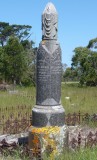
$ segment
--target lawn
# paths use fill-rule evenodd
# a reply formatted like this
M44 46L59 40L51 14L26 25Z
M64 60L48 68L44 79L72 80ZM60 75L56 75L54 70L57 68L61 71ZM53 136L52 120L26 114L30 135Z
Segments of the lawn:
M66 83L68 84L62 83L61 94L61 100L62 104L65 109L66 114L69 113L79 112L80 111L82 113L91 113L89 114L97 113L97 87L80 87L79 88L78 83ZM23 113L24 112L31 112L31 108L35 105L36 98L36 91L35 87L16 87L16 91L19 91L15 93L12 93L8 91L2 92L1 90L0 95L0 116L2 116L3 110L5 115L5 111L3 109L7 107L8 108L8 112L6 112L6 116L7 115L13 112L15 114L19 112ZM72 151L64 151L63 155L58 157L54 160L65 160L63 159L70 160L92 160L96 160L97 158L97 153L96 155L97 149L97 147L93 149L88 148L84 150L82 149L79 151L74 152ZM14 158L19 160L20 155L19 157L18 152L16 155L7 157L6 160L9 158L8 160L14 159ZM21 107L21 110L18 110L18 106L22 106ZM26 110L23 108L22 108L23 106L27 106ZM44 159L50 160L50 158L45 157ZM11 108L12 108L13 105L13 110ZM5 156L4 157L5 159Z
M68 151L64 150L63 155L62 153L59 157L58 155L54 157L50 157L46 155L43 156L43 160L97 160L97 147L93 148L88 148L77 150L76 152L74 151ZM32 159L24 155L21 155L23 154L19 152L21 151L16 151L13 153L14 154L10 156L10 154L5 152L5 155L0 157L0 160L15 160L13 159L18 160L30 160Z
M77 83L73 84L68 83L68 84L63 83L62 85L61 94L61 100L62 104L65 109L66 114L69 113L78 112L80 111L82 113L87 113L87 112L91 114L96 113L97 113L97 87L78 87L78 85ZM9 93L8 91L2 92L1 90L0 95L0 108L4 108L9 107L9 111L12 106L13 106L15 110L17 110L17 106L24 106L22 105L30 106L31 109L35 104L36 98L36 91L35 87L18 87L15 89L19 91L15 94Z
M19 105L25 105L30 106L28 105L34 106L35 102L35 87L16 87L15 91L11 90L12 91L0 91L0 108L4 107L2 108L8 107L10 108L11 106L16 107Z
M61 97L62 105L64 106L66 114L69 113L78 112L80 111L82 113L87 113L87 112L91 114L96 113L97 113L97 87L78 87L78 84L62 84L62 90Z

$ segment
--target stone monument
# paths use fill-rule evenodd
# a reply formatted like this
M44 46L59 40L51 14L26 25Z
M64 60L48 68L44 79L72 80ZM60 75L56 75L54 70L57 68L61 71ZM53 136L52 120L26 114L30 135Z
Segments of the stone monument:
M60 142L62 146L62 142L64 138L65 120L65 112L61 104L61 82L62 72L61 53L61 49L59 44L57 40L58 26L58 15L56 10L53 4L52 3L48 3L43 12L42 17L42 40L40 43L39 48L37 52L36 74L36 82L37 86L36 91L36 104L32 110L32 127L30 128L29 141L29 146L33 148L34 144L31 143L31 138L35 140L37 138L33 136L35 135L34 134L38 133L40 136L43 131L46 136L48 133L48 137L50 137L53 130L53 135L55 135L56 142L61 136L61 138ZM48 141L47 144L50 143L50 142L51 137ZM36 142L38 143L39 142L39 138ZM44 150L48 147L46 146ZM45 147L41 147L42 149ZM50 147L53 148L53 146Z

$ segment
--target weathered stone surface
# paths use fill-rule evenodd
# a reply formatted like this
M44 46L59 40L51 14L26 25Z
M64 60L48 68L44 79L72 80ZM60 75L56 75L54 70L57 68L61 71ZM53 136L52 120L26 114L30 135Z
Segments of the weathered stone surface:
M90 127L86 125L87 126L69 126L67 127L68 137L68 143L67 147L73 150L79 149L77 148L79 147L78 144L79 143L78 140L79 142L78 138L79 132L81 137L80 142L80 148L86 148L87 146L93 148L91 147L95 147L95 143L97 146L97 140L96 142L97 137L96 132L97 134L97 129L92 127L91 129ZM91 132L91 136L89 139L89 135Z
M37 93L36 104L39 105L52 105L50 106L58 105L60 104L61 92L61 75L62 71L61 56L61 50L59 45L56 41L55 43L49 42L45 42L45 44L44 45L42 41L42 43L40 43L39 49L37 55Z
M36 73L36 82L37 86L36 93L36 104L34 108L32 110L32 126L36 127L55 126L64 126L65 120L65 112L61 104L61 82L62 72L61 53L61 49L59 44L57 41L57 35L58 27L57 29L58 19L58 15L56 10L53 4L52 3L48 3L43 12L42 17L42 40L40 43L37 54Z
M36 151L34 148L35 147L36 149L39 144L40 147L40 151L41 155L45 153L47 153L49 153L49 155L50 155L51 159L55 159L54 157L58 156L56 155L62 152L63 148L66 144L65 141L66 143L65 139L67 135L66 134L66 127L65 125L61 127L55 126L50 126L50 127L48 126L40 128L38 126L38 128L31 126L29 132L30 133L29 136L29 147L32 148L33 156L35 155ZM51 149L51 152L50 153L49 152L49 149Z
M63 126L65 122L64 114L64 110L62 106L61 105L57 106L41 106L37 105L33 108L32 112L32 116L33 114L32 119L32 125L36 127L40 127L51 126Z
M58 27L57 28L58 20L58 15L56 10L53 4L52 3L48 3L43 12L42 17L42 39L48 39L52 40L53 39L57 39L57 35Z
M4 139L6 143L10 145L11 144L14 142L14 143L19 144L27 144L28 142L28 132L24 133L18 134L8 135L10 134L0 135L0 144Z

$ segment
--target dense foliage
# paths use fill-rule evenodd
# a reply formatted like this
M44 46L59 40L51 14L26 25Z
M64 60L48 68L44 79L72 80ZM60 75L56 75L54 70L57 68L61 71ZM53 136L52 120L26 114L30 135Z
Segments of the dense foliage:
M19 84L27 85L34 84L35 86L35 72L36 54L37 48L34 47L34 42L28 39L31 35L31 31L32 27L28 25L19 25L15 24L11 25L8 23L4 22L0 22L0 82L14 83ZM67 67L67 65L63 63L63 81L79 81L81 85L93 86L97 86L97 50L96 52L97 46L97 38L90 40L87 46L85 47L78 47L74 49L74 54L72 58L72 62L71 67Z
M96 86L97 84L97 50L96 52L97 46L97 38L90 40L87 46L85 47L78 47L74 49L74 54L72 58L72 63L70 68L66 68L66 69L63 75L63 79L66 81L79 81L81 85L92 86Z
M28 25L10 25L9 23L1 22L0 23L0 81L3 82L3 81L9 83L23 84L26 85L35 84L35 64L36 48L33 47L34 42L30 40L29 40L31 29L32 27Z

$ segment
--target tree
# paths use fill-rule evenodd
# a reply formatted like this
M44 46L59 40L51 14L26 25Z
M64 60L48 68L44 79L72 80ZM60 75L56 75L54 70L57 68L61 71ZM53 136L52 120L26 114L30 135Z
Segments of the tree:
M26 69L26 65L25 52L22 45L19 42L18 38L14 37L10 37L8 41L6 46L4 48L4 57L5 73L5 80L14 82L15 81L19 84Z
M31 35L32 34L28 32L30 31L32 27L29 25L19 25L13 24L15 25L9 25L12 27L13 35L19 38L20 41L22 41L29 38Z
M87 47L87 48L92 49L92 48L97 49L97 38L93 38L95 39L91 39L88 44Z
M88 46L86 47L78 47L74 49L74 53L75 53L72 58L72 68L75 69L76 69L80 79L80 83L81 85L85 84L89 86L96 86L97 84L97 52L90 49L93 48L94 42L96 45L96 40L95 42L96 38L95 40L90 40Z
M33 41L29 41L29 36L30 38L31 34L30 32L32 27L28 25L16 25L18 24L11 25L8 23L4 22L0 22L0 80L2 80L13 83L15 81L19 84L20 82L24 84L35 84L35 70L36 56L36 52L37 48L33 47L34 46L34 42Z
M3 48L4 44L8 39L8 38L12 33L12 28L9 24L9 23L4 22L0 22L0 43Z
M63 74L63 77L64 81L78 81L78 78L77 71L71 68L72 67L67 67Z
M1 46L0 48L0 81L3 81L4 77L4 50Z
M23 43L24 48L25 48L26 53L27 57L26 55L27 65L27 69L23 77L22 82L24 85L29 85L34 84L35 86L36 80L36 66L35 68L36 64L36 56L37 48L33 48L33 44L34 44L31 40L31 42L28 41L27 43ZM27 45L24 45L25 44Z
M18 37L20 41L22 41L29 38L31 35L30 31L32 27L28 25L19 25L13 24L15 25L11 25L8 23L4 22L0 22L0 43L2 47L6 44L7 40L11 37L10 36Z

